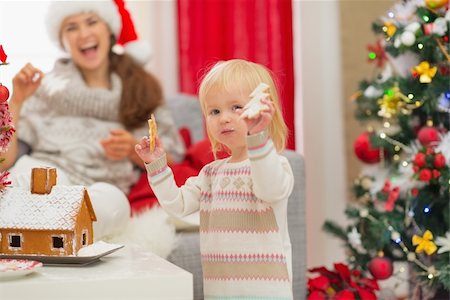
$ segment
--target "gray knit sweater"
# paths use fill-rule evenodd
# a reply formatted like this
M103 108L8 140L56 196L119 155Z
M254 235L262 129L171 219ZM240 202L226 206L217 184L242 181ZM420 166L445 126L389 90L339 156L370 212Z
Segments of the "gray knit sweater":
M107 182L115 185L127 194L131 185L137 180L139 173L130 160L113 161L106 159L100 140L109 136L109 130L114 129L125 129L118 119L119 106L122 87L121 80L117 74L111 74L112 89L96 88L87 87L78 70L70 60L58 60L52 72L47 74L36 94L25 102L21 112L21 117L17 129L18 138L31 146L32 150L31 156L40 160L55 164L66 173L73 184L89 185L98 182ZM176 160L181 160L184 155L185 149L170 113L165 106L161 106L154 112L158 123L158 132L165 147L173 156ZM148 134L146 121L141 127L131 133L138 139Z

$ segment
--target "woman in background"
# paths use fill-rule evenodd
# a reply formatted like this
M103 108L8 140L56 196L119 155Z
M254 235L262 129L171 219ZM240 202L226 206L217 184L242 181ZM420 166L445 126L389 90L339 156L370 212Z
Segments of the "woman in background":
M10 169L13 185L18 185L20 180L29 180L30 169L35 166L55 166L58 171L58 184L86 185L98 218L94 226L96 239L113 234L123 228L130 215L130 208L126 194L132 184L136 182L143 164L134 151L134 146L147 131L147 120L153 112L158 122L159 135L169 154L169 161L176 162L183 160L185 148L169 112L164 105L161 87L155 77L144 70L138 62L147 62L149 51L142 48L143 44L135 40L136 36L129 14L122 1L103 1L80 2L76 1L51 3L46 18L47 26L51 39L57 42L70 57L57 61L52 71L45 75L31 64L25 65L13 79L13 92L10 101L10 107L16 131L0 169ZM125 54L119 55L113 52L113 47L117 41L123 44L129 39L133 41L125 45ZM29 155L19 156L19 146L23 143L30 147Z

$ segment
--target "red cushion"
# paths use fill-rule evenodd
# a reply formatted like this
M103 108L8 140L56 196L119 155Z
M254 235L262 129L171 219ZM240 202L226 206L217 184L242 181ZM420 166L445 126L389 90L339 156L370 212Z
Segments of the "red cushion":
M141 176L137 182L130 190L128 197L132 211L132 213L136 213L145 208L149 208L155 205L159 205L157 199L148 182L146 172L142 172ZM178 186L183 185L187 179L192 176L196 176L199 171L191 167L186 163L184 162L179 164L173 164L171 168L173 172L175 180Z

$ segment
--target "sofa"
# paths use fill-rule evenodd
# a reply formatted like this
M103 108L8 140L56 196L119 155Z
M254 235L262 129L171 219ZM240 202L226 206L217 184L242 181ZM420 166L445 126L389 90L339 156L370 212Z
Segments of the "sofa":
M287 157L291 165L295 179L295 185L288 203L288 224L292 247L293 271L293 291L295 300L305 299L306 295L306 252L305 244L306 240L305 219L305 186L304 163L302 156L294 151L289 150L285 150L283 154ZM194 299L203 299L203 295L202 272L200 260L199 237L198 231L187 230L179 232L177 245L168 258L169 261L193 274L194 284ZM177 95L167 100L169 106L172 110L176 125L182 132L189 133L185 140L188 140L189 145L194 145L205 138L205 134L203 120L200 107L196 97L187 95Z

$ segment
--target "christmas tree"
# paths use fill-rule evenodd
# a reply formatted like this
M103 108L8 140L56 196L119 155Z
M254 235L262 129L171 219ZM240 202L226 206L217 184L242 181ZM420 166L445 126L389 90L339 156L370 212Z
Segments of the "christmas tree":
M392 263L396 261L408 262L410 267L411 289L410 298L429 298L443 290L447 298L450 287L450 192L450 132L450 71L449 40L450 14L448 0L410 0L397 4L383 16L373 23L372 28L378 40L368 47L369 61L374 64L374 77L360 82L359 89L354 95L355 117L368 127L356 140L354 146L356 156L366 164L360 175L354 182L353 189L355 198L345 211L350 223L345 227L328 220L324 225L325 230L342 240L348 250L348 261L351 268L367 271L376 279L388 279L392 274Z
M8 107L9 90L6 86L2 85L0 80L0 156L6 151L12 136L15 130L12 124L11 116ZM0 192L4 190L10 183L8 179L9 172L5 171L6 172L0 172ZM3 47L0 43L0 67L6 66L8 64L6 60L7 56L3 49ZM0 162L4 160L0 157Z

